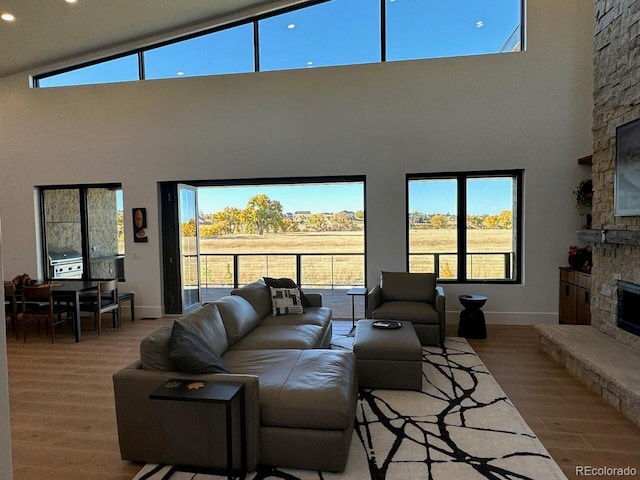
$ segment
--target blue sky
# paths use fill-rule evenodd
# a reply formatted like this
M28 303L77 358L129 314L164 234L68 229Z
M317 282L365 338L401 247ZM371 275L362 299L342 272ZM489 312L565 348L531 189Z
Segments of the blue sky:
M294 185L211 187L202 187L198 189L199 211L203 213L211 213L219 211L228 206L242 209L246 207L247 202L252 196L262 193L267 194L270 199L282 203L284 213L292 213L296 211L309 211L313 213L334 213L344 210L356 211L364 209L364 189L362 183L341 183L339 184L300 184Z
M473 179L467 182L467 212L471 215L478 215L487 214L494 215L504 210L513 210L513 180L509 178L494 178L492 179ZM411 181L409 191L409 212L418 211L424 213L444 213L455 214L457 209L456 180L428 180L426 181Z
M296 211L309 211L313 213L333 213L345 210L353 211L364 210L364 189L362 183L344 183L331 184L312 184L248 186L202 187L198 189L199 212L212 213L229 206L241 209L245 208L248 200L253 196L262 193L268 194L269 199L281 202L284 213L292 213ZM496 178L492 179L473 179L467 183L468 213L472 215L496 214L503 210L511 210L513 181L509 178ZM409 212L418 211L425 213L448 213L455 214L457 197L455 180L431 180L427 181L411 181L410 186Z

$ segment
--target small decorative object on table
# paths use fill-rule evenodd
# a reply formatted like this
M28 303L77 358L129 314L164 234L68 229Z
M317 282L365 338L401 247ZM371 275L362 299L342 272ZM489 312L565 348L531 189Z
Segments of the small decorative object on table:
M402 323L398 321L381 320L379 321L375 321L372 323L372 327L376 328L385 329L395 329L400 328L402 327Z
M591 273L592 265L592 252L590 247L586 247L582 248L575 246L570 246L569 251L568 262L571 267L576 270L586 273Z

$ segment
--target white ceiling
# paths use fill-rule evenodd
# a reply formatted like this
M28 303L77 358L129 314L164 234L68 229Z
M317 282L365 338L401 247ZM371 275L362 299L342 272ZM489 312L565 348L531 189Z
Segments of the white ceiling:
M62 0L0 0L0 14L10 12L16 17L16 21L8 23L0 20L0 77L88 55L97 51L131 44L194 25L198 25L241 14L255 14L288 4L299 3L299 1L273 0L79 0L74 4L69 4Z

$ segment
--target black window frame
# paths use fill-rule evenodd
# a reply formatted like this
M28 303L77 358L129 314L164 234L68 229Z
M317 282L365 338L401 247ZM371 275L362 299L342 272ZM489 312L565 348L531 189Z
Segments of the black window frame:
M484 170L453 172L425 173L412 173L406 174L405 186L406 252L406 271L410 272L410 244L409 231L410 227L409 194L409 181L420 180L455 179L457 183L457 210L456 214L458 219L457 230L457 279L438 278L438 283L461 284L522 284L523 250L523 205L524 169L508 169L506 170ZM513 228L516 230L515 253L512 265L514 273L513 278L497 279L471 279L467 278L466 258L467 254L467 194L466 187L468 179L487 178L493 177L509 177L514 179L516 183L515 211L516 217ZM461 223L460 219L464 219Z
M48 259L48 248L45 205L45 192L55 190L77 190L78 194L81 230L82 258L83 267L82 280L100 280L101 278L91 276L91 267L89 229L89 217L87 197L89 189L118 189L124 191L121 183L115 182L110 183L84 184L58 185L45 185L36 187L38 192L40 230L41 246L41 260L42 270L46 281L51 281L55 280L50 271L50 267ZM123 274L116 277L119 282L126 281L124 265L121 272L115 272ZM123 263L126 256L126 250L123 256Z

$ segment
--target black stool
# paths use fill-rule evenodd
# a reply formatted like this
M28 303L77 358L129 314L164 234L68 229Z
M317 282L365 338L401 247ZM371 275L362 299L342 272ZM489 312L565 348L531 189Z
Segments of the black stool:
M484 314L481 308L487 300L487 296L477 295L460 295L458 298L464 308L461 313L458 330L458 336L474 339L484 339L487 337L485 320Z

